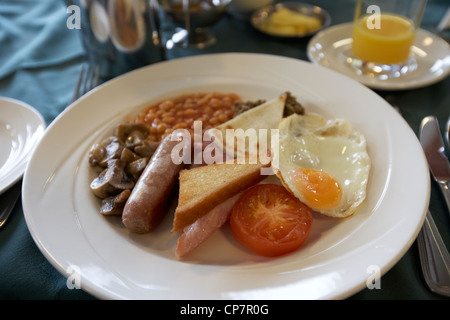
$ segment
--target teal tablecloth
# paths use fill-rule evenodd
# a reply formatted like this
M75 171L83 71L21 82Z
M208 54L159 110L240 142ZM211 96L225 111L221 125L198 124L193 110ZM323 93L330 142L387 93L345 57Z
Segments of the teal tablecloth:
M64 2L56 0L1 0L0 5L0 95L15 98L26 102L35 107L44 117L49 125L67 105L71 99L81 66L86 61L77 30L70 30L65 26L68 15ZM22 207L19 201L6 225L0 232L0 299L96 299L90 294L78 289L68 289L66 280L43 256L33 241L25 222ZM216 45L206 50L178 49L168 52L168 59L213 52L248 52L276 54L306 60L306 41L282 41L264 36L252 29L248 22L226 15L213 29L219 40ZM444 299L426 288L421 272L417 248L415 243L401 260L381 279L381 289L365 289L350 299ZM450 78L438 83L421 89L393 92L379 92L380 94L392 96L416 134L421 120L425 115L437 115L443 128L450 112ZM334 24L352 21L355 0L318 0L309 2L323 7L331 13ZM439 228L443 231L444 240L450 248L450 218L437 188L433 183L430 206ZM428 29L434 27L443 16L449 4L449 0L429 0L422 27Z

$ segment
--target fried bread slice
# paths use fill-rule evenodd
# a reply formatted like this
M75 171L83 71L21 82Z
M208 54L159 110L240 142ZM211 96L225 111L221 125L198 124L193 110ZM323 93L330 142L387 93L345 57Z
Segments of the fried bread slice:
M179 176L179 195L177 208L176 208L172 231L178 231L191 224L221 203L262 180L268 176L261 174L262 167L269 167L270 163L266 165L259 163L253 164L249 163L241 164L234 161L215 164L182 170Z

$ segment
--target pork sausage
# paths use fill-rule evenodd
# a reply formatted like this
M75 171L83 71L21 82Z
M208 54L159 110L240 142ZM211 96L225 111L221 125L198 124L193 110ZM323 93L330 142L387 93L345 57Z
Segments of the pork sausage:
M184 167L184 163L177 164L172 161L171 155L172 149L181 141L172 139L170 134L167 137L162 140L137 182L128 199L123 210L122 219L123 224L133 233L148 233L157 226L168 211L170 206L170 201L174 193L174 190L177 183L180 170Z

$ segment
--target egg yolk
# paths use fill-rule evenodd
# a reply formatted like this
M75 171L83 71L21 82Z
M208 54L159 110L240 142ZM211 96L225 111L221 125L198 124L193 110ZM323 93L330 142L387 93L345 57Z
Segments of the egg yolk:
M308 205L313 209L323 210L324 209L330 209L335 207L339 204L342 197L342 189L338 181L334 177L327 173L319 170L300 168L298 168L291 171L292 180L295 186L303 196Z

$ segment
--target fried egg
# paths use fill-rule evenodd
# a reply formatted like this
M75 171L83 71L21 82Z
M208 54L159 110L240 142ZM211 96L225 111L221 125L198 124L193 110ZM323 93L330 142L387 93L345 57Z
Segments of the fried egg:
M366 197L366 192L371 164L367 149L366 138L348 122L342 119L327 120L318 114L308 113L304 115L295 114L283 119L279 125L279 146L272 149L273 160L272 165L274 171L284 186L301 201L315 211L331 217L342 218L351 216L364 201Z

